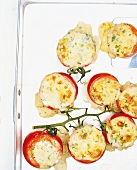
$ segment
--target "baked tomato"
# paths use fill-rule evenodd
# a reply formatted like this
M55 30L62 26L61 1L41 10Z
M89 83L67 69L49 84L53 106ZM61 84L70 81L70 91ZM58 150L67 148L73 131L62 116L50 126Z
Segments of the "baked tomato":
M106 144L104 137L101 130L97 129L95 126L89 125L85 125L87 126L83 126L83 127L76 130L72 133L68 141L68 149L70 154L76 161L87 164L92 163L98 160L103 156L104 152L105 152Z
M107 139L110 144L114 147L120 150L126 149L134 144L135 139L136 141L137 135L137 127L134 121L131 116L128 115L123 113L119 113L115 114L107 121L106 126Z
M109 105L113 104L116 100L117 97L120 90L120 86L119 82L116 77L108 73L101 73L94 75L89 81L87 87L87 92L90 98L95 104L102 105Z
M78 92L78 87L74 79L69 75L65 73L61 72L56 72L45 76L41 83L39 91L40 100L41 99L44 104L44 101L47 105L53 108L58 109L64 108L68 106L73 105L74 102L77 96Z
M63 151L63 145L61 139L57 136L53 136L49 135L46 131L34 131L27 135L24 141L23 146L23 153L25 158L28 163L34 167L42 169L48 169L54 166L60 159L62 155Z
M57 54L58 58L63 65L70 68L75 68L88 66L89 64L94 63L97 57L96 39L92 36L92 29L90 25L89 24L85 24L81 22L72 30L69 31L64 37L59 40L57 47Z
M137 30L133 25L126 23L122 23L118 24L115 24L115 26L111 28L111 29L108 35L109 55L113 58L117 57L124 58L132 56L136 53L137 53Z
M119 108L122 112L127 114L134 118L137 118L137 87L131 87L127 88L121 92L119 97L117 101L117 104Z

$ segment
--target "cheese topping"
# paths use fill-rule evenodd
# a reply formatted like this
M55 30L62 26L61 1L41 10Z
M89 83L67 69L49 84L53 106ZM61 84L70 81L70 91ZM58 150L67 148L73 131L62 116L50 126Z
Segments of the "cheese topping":
M123 58L131 55L133 51L134 47L137 43L137 35L135 35L131 29L131 28L128 24L122 23L121 24L115 25L116 26L112 28L108 36L109 53L110 57L119 57Z
M95 40L94 42L92 35L91 37L92 31L92 30L90 26L85 24L80 24L74 29L70 31L61 39L59 41L57 49L57 54L60 60L65 66L74 68L86 66L94 62L96 58L96 47Z
M53 73L46 76L45 77L42 81L40 86L39 95L42 101L42 102L46 101L48 105L54 108L58 108L60 109L66 107L70 105L74 102L76 95L76 90L74 85L69 78L66 77L58 73Z
M107 77L103 77L105 78L101 78L97 80L96 79L93 83L90 88L90 95L97 104L110 105L112 105L115 101L117 98L119 93L120 85L118 81L111 79Z
M45 140L43 140L38 142L33 146L32 150L32 154L37 163L39 163L41 169L48 169L52 167L57 163L61 156L61 154L57 148L58 147L55 147L49 142ZM59 145L58 144L55 140L54 143L55 145Z
M94 101L90 99L92 98L90 98L88 93L87 90L85 90L86 95L84 100L85 102L90 104L90 107L96 110L98 109L102 111L104 111L104 105L100 105L95 103L96 102L92 102ZM113 102L115 103L109 103L111 104L107 105L109 109L114 111L115 112L120 112L120 111L117 105L116 101ZM85 89L88 89L87 88L87 82L85 85Z
M137 136L137 127L134 123L129 120L129 118L122 116L118 116L120 117L117 117L113 119L107 123L106 128L108 139L111 145L120 150L125 149L133 145L135 140L136 140Z
M121 85L120 90L122 92L126 89L128 88L137 87L137 82L136 84L132 83L129 81L128 81L123 85Z
M66 157L65 159L63 155L60 160L54 167L55 170L67 170L67 166Z
M114 23L110 22L106 22L102 23L99 27L99 34L101 42L100 47L101 50L105 52L109 52L108 41L108 34L111 29L114 25Z
M87 34L91 36L92 36L92 29L90 24L86 24L83 22L79 22L75 28L69 31L74 31Z
M119 100L119 104L122 110L126 113L130 115L130 116L137 117L137 87L132 87L125 89L120 95Z
M136 27L135 29L132 25L125 23L115 24L111 22L103 22L99 27L99 34L101 42L100 49L103 51L108 53L111 58L113 58L117 57L124 58L133 55L133 54L135 51L134 47L136 47L137 43L137 34Z
M75 131L74 132L70 137L68 144L69 144L69 148L70 152L74 155L75 159L80 160L90 161L94 161L98 159L103 155L106 145L105 140L102 134L102 131L99 130L93 126L91 126L87 125Z
M69 138L69 134L67 130L63 127L57 127L58 129L57 134L61 139L63 143L63 153L61 157L61 158L58 163L54 166L55 170L67 170L67 164L66 159L70 156L67 148L67 143Z
M37 108L39 115L40 116L44 118L52 117L56 114L59 114L61 112L59 110L55 110L50 108L50 107L44 105L42 101L39 96L39 93L36 93L35 98L35 107Z

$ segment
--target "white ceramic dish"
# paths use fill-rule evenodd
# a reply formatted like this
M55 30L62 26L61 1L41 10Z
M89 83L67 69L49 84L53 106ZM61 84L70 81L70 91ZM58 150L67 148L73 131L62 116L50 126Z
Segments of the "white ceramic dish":
M33 125L54 123L65 119L64 117L56 116L52 118L46 119L40 117L34 105L35 95L39 88L41 81L46 74L58 71L66 72L67 68L62 65L57 58L56 49L58 41L61 38L67 33L67 31L75 27L80 20L92 26L93 35L98 35L98 27L102 22L109 21L122 22L126 21L128 16L128 21L132 23L131 18L136 16L136 12L137 4L111 3L90 2L81 1L76 3L70 2L52 2L46 1L40 2L36 1L28 2L30 1L23 2L19 3L19 28L17 52L16 82L15 87L15 101L14 106L15 120L15 136L16 140L15 145L15 170L36 170L27 163L22 154L22 144L26 135L32 131L32 127ZM137 160L135 156L137 153L137 142L135 145L127 150L122 151L108 152L98 161L92 164L85 165L77 162L71 158L67 158L68 170L83 170L81 169L90 170L92 169L97 170L122 170L120 169L129 170L135 170L137 165ZM107 72L117 77L121 84L124 84L127 80L137 84L137 69L133 68L119 68L124 63L118 62L116 63L109 58L107 54L100 51L96 62L86 67L86 70L91 69L91 72L86 75L83 81L88 81L91 76L97 73L103 72ZM84 86L79 83L79 96L75 103L76 107L89 107L89 105L84 102L85 97L84 92ZM92 120L93 124L98 122ZM94 109L90 109L93 113Z

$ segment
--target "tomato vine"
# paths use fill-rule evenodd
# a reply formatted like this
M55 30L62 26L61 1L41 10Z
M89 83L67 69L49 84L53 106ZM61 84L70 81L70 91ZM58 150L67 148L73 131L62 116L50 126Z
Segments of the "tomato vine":
M88 70L86 71L83 67L79 67L77 68L69 68L67 71L68 74L70 75L75 74L79 74L77 73L81 74L81 76L79 80L77 81L82 83L81 80L86 76L84 75L92 70Z
M95 114L88 113L88 108L81 108L69 107L65 110L63 111L59 111L63 114L66 114L67 118L68 119L64 121L59 123L56 123L48 125L38 125L31 127L34 129L42 129L47 130L48 133L52 136L56 136L57 132L57 127L60 126L64 127L67 131L69 131L67 127L66 126L67 123L77 120L78 121L78 125L79 126L75 127L70 124L69 127L77 128L83 126L84 121L85 119L81 121L81 117L82 118L86 117L85 118L89 116L92 116L97 117L100 124L101 130L104 131L105 129L106 124L101 121L99 117L101 115L108 112L113 112L114 114L114 111L109 109L109 107L107 106L105 106L104 109L105 110L99 113ZM80 110L83 109L85 110L84 114L81 115L76 117L72 117L69 113L75 110Z

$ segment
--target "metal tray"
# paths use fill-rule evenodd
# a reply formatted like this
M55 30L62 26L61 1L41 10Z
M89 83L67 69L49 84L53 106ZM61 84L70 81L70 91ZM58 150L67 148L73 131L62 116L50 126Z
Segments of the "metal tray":
M15 135L15 170L35 170L35 168L31 167L25 160L22 153L22 144L26 135L32 131L32 126L39 124L48 124L57 122L64 119L64 118L56 116L52 118L45 119L40 117L38 114L34 104L35 94L38 90L41 81L46 74L58 71L66 72L67 69L61 64L57 58L56 51L58 40L66 34L68 30L73 29L80 20L92 26L93 35L98 35L98 26L105 21L113 21L117 22L117 17L121 18L122 22L126 21L126 18L130 23L132 16L136 20L137 15L136 11L137 7L137 3L131 2L115 1L117 2L109 1L104 2L100 1L54 1L52 2L44 0L45 1L19 1L18 35L17 50L16 80L15 86L14 107ZM134 146L124 151L106 152L104 156L98 161L92 164L85 165L77 162L71 158L67 158L68 170L83 170L81 169L90 170L92 169L97 170L122 170L120 169L129 170L135 170L137 166L137 159L135 155L137 155L137 142ZM89 65L86 69L91 69L91 73L88 73L84 79L85 82L94 74L102 72L107 72L112 74L117 77L121 84L124 84L127 80L137 84L137 68L120 68L104 53L100 51L97 61L93 64ZM77 106L81 105L81 101L84 108L85 106L83 93L80 93L75 104ZM84 91L83 85L79 85L80 90Z

